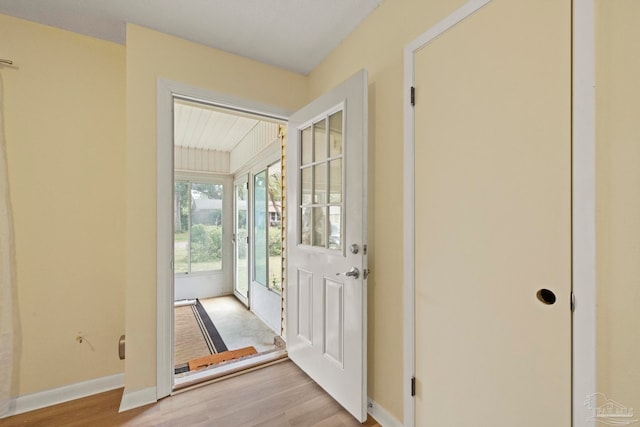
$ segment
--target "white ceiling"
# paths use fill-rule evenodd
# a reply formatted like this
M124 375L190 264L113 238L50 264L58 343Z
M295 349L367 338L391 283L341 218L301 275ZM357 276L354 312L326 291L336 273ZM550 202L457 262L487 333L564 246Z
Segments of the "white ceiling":
M202 104L178 100L174 104L174 145L183 147L222 151L230 151L258 124L259 120L238 115L224 113L215 108Z
M380 4L383 0L0 0L0 13L6 14L123 44L125 43L125 23L129 22L300 73L307 74L325 58L367 16Z

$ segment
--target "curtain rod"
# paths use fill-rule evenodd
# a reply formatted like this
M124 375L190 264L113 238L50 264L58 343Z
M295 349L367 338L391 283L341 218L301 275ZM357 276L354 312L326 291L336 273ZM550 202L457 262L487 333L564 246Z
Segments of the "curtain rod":
M4 63L9 65L13 65L13 61L5 59L0 59L0 63Z

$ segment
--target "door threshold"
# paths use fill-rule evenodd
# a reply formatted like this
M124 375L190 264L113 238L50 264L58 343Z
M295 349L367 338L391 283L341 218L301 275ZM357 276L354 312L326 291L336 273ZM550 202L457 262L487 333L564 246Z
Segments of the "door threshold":
M173 394L198 386L204 385L264 367L287 360L288 355L286 350L277 350L266 353L257 355L239 360L232 361L200 370L182 377L176 377L173 389Z

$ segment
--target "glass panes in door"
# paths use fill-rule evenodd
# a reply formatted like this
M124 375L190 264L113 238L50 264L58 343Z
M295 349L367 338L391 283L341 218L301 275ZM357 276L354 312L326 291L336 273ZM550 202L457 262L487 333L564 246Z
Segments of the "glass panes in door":
M282 293L282 179L281 162L278 162L268 167L268 208L267 208L269 220L268 237L268 268L269 282L268 287L278 293Z
M339 110L320 119L300 130L300 189L300 217L299 244L334 250L341 250L343 246L342 220L343 216L344 190L343 111Z
M254 261L253 280L258 283L277 293L282 293L282 183L281 162L276 162L254 176L254 232L253 247Z
M248 187L247 182L235 183L234 193L235 227L234 233L235 251L235 271L234 288L236 293L246 300L248 296L249 275L248 274L248 257L249 253L248 240Z
M253 241L254 247L254 259L253 263L254 267L253 280L258 283L267 286L267 238L268 234L267 215L267 172L264 170L254 176L254 237Z

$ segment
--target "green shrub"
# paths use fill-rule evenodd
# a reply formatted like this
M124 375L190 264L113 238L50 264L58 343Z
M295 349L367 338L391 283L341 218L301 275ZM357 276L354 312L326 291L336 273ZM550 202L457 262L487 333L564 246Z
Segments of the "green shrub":
M191 262L206 262L214 260L221 260L222 250L222 230L220 226L206 226L202 224L197 224L191 226Z
M271 227L269 234L269 247L268 251L270 256L277 256L281 255L282 249L282 242L280 228L278 227Z

